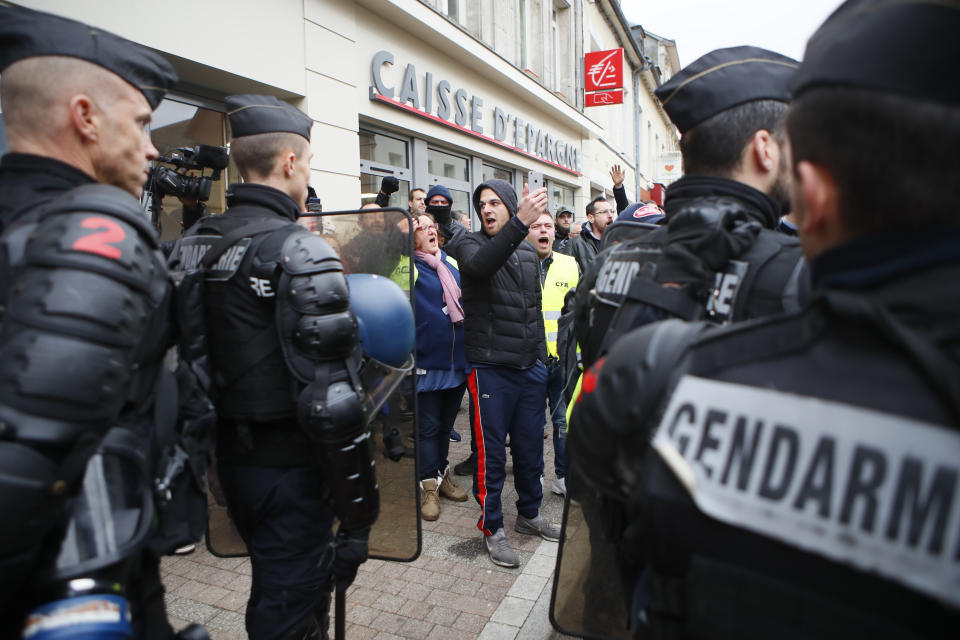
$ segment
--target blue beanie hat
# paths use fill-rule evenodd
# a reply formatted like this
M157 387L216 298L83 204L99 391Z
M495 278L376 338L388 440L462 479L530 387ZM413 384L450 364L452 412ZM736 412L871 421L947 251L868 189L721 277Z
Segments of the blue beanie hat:
M426 195L426 203L429 203L432 197L436 195L441 195L447 199L448 203L452 204L453 200L451 193L448 188L437 183L430 188Z
M473 193L473 203L477 214L481 213L479 202L481 193L483 189L491 189L499 196L511 216L516 215L518 207L518 198L514 187L509 183L503 180L496 179L492 179L480 184Z

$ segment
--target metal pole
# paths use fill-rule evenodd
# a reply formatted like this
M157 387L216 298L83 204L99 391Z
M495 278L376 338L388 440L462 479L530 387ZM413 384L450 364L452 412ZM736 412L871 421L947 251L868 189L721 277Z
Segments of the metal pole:
M345 640L345 599L346 585L338 581L336 586L335 595L335 640Z

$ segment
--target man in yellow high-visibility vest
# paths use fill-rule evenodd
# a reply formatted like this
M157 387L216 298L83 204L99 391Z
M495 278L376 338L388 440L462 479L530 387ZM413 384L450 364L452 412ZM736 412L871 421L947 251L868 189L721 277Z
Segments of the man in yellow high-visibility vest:
M565 381L561 362L558 355L557 342L558 323L567 293L576 287L580 276L579 266L574 258L554 251L555 225L550 213L543 213L529 228L528 239L536 248L540 261L540 278L543 292L542 303L548 355L547 401L549 406L553 432L555 476L551 489L554 494L565 495L566 437L566 409L562 394Z

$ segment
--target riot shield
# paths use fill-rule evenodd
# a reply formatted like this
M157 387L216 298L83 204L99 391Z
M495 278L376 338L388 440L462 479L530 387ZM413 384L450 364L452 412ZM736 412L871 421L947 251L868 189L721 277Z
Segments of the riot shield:
M380 515L371 532L369 550L371 558L412 562L420 555L422 537L418 495L416 397L411 360L405 367L392 369L379 363L367 362L360 373L367 391L367 403L370 408L370 428L376 450L376 470L380 494ZM413 275L412 271L413 239L409 231L411 219L406 209L391 208L301 214L300 221L302 225L328 242L340 254L346 274L368 273L390 278L408 293L413 304ZM220 556L246 555L246 548L230 519L214 472L210 473L209 519L207 541L211 553Z
M565 500L561 537L556 564L550 606L550 620L555 629L568 635L594 639L620 639L643 638L643 631L638 620L631 622L631 611L637 612L643 604L634 603L634 578L625 566L618 532L621 525L616 513L607 509L599 496L589 491L576 476L576 469L570 468L567 475L567 496Z

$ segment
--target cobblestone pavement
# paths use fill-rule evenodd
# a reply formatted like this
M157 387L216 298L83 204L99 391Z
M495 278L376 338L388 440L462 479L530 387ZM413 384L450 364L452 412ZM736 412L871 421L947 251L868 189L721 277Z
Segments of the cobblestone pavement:
M472 496L468 502L457 503L442 499L442 514L436 522L423 522L422 553L415 562L400 563L371 560L363 565L347 594L346 637L352 639L426 638L430 639L535 640L567 638L552 629L547 616L557 544L514 533L516 495L508 456L507 483L503 491L504 526L522 562L520 569L503 569L490 563L476 525L480 510ZM170 621L177 630L194 621L204 625L214 640L245 639L244 612L251 581L249 560L244 558L217 558L200 545L191 555L164 558L161 569ZM553 522L561 522L562 499L549 491L554 475L552 438L544 439L545 463L545 487L541 513ZM449 458L451 466L469 456L468 422L465 403L454 427L465 437L461 443L451 443ZM456 476L457 483L469 492L470 477Z

